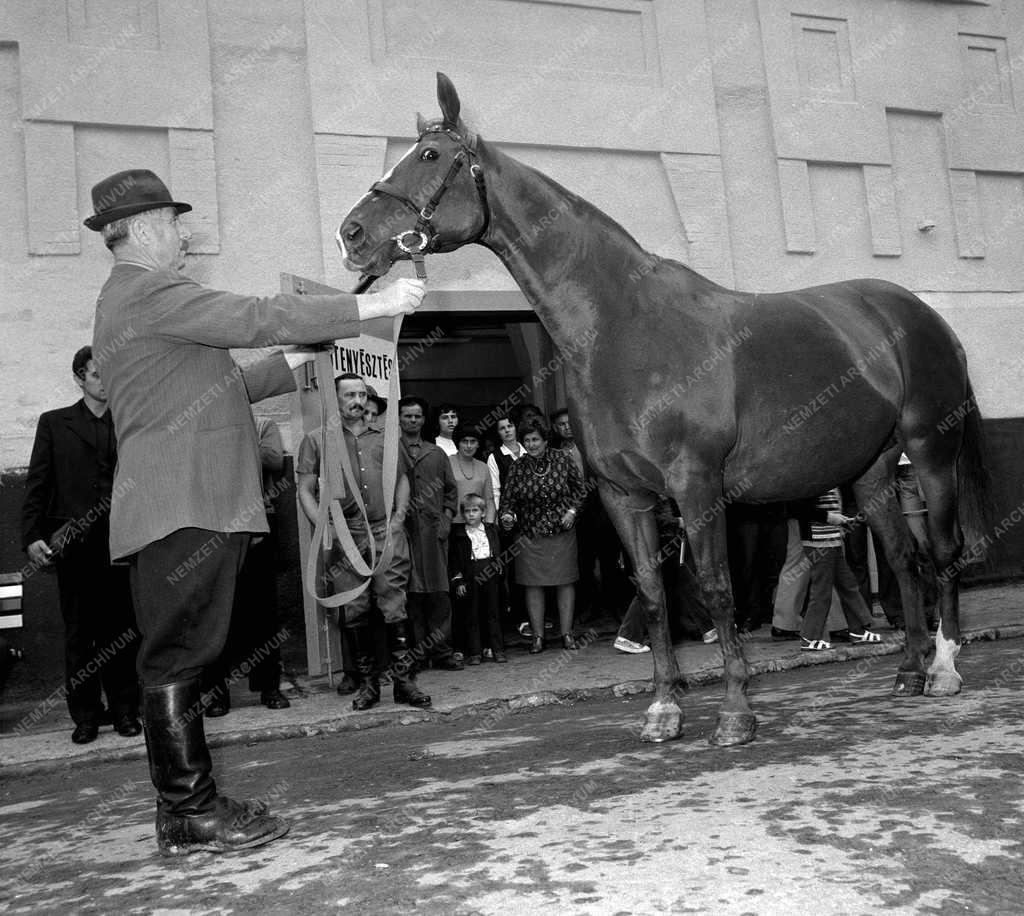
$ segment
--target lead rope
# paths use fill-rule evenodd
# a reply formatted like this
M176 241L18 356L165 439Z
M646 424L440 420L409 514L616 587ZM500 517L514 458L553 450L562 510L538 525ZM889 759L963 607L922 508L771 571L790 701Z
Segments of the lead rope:
M307 561L306 578L307 591L321 606L330 609L349 603L365 591L376 573L387 567L393 556L391 521L396 487L399 440L398 405L401 396L397 352L403 317L397 314L393 319L392 334L394 353L388 392L389 408L384 414L383 492L385 504L385 539L379 557L367 513L344 441L343 429L336 397L321 380L333 379L333 366L330 350L319 350L313 359L320 397L322 441L321 464L323 479L316 522ZM321 560L331 546L330 528L332 527L351 569L364 581L352 588L331 595L320 595L318 586L321 578L332 578L330 568L321 572ZM364 559L354 540L342 507L347 490L355 501L369 540L369 561ZM415 249L404 245L405 233L397 242L412 258L418 279L426 280L423 238ZM363 276L352 292L355 296L363 293L377 280L377 276Z

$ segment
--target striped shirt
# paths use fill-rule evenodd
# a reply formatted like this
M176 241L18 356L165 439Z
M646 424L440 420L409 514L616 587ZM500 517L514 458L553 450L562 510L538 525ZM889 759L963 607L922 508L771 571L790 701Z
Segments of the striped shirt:
M803 538L803 546L814 547L839 547L843 544L842 531L838 526L830 524L824 520L829 512L841 512L842 506L839 488L833 488L818 498L815 503L814 517L810 522L810 538Z

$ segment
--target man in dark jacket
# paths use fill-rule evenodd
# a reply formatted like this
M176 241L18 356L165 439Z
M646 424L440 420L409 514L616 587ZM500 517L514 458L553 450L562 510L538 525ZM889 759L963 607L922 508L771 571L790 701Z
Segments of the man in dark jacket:
M138 642L126 566L111 566L109 550L109 514L116 457L116 441L104 387L92 356L92 348L86 345L75 354L71 369L84 397L71 406L43 413L39 419L27 479L22 514L22 544L36 568L55 567L65 630L65 689L68 708L75 726L71 741L82 745L96 739L103 710L101 686L106 695L116 732L128 738L140 734L135 658Z

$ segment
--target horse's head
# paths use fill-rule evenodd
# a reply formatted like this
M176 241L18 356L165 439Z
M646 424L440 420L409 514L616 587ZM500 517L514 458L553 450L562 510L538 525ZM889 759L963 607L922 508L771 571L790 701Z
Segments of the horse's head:
M437 73L437 93L443 117L430 121L418 118L419 139L414 147L362 198L343 220L336 237L348 267L366 273L385 275L393 262L416 254L454 250L470 242L478 241L487 230L489 216L483 174L477 161L476 138L460 120L460 102L454 86L444 74Z

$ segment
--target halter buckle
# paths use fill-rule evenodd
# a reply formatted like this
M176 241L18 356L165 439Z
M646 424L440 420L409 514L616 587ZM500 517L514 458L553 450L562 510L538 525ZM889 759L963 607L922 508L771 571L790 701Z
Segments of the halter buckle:
M429 244L429 240L425 233L419 230L412 229L401 233L393 237L393 241L396 243L400 250L409 255L413 255L425 252ZM418 237L418 245L413 247L404 240L410 236Z

